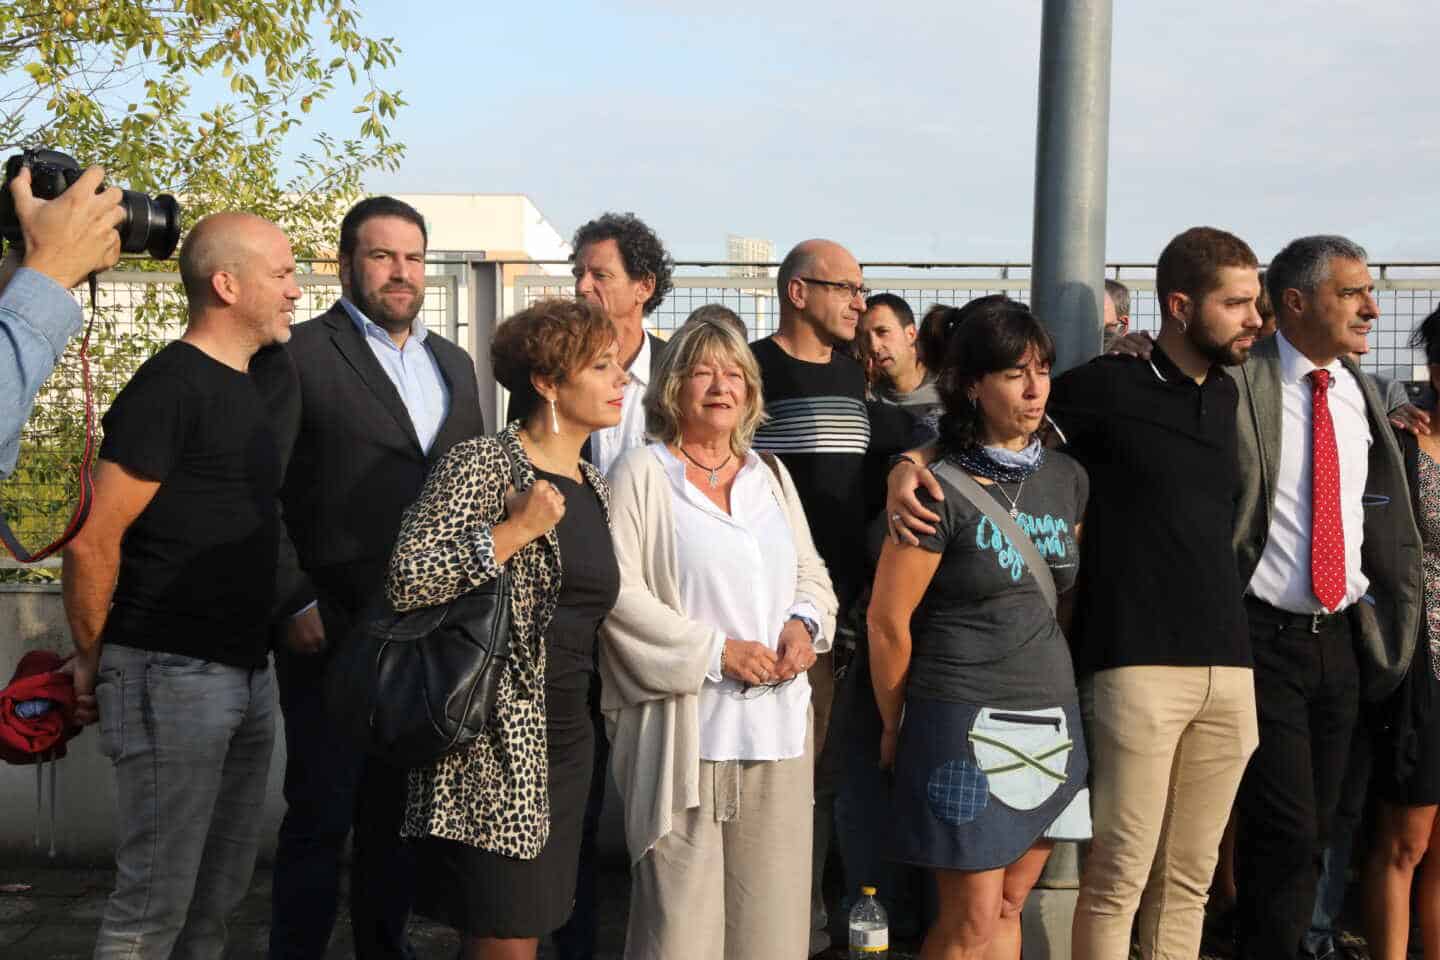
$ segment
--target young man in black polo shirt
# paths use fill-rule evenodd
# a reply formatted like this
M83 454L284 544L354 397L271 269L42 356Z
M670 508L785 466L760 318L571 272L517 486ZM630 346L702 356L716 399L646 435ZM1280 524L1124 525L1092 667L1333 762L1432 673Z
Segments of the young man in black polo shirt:
M96 958L221 957L228 919L249 887L258 844L273 737L273 696L268 667L269 628L277 590L278 494L283 473L278 437L266 402L247 370L260 347L286 342L299 290L289 242L275 225L249 214L225 213L202 219L188 234L178 261L190 311L186 333L143 364L106 413L90 519L65 551L64 605L77 651L74 677L81 722L92 722L98 701L100 749L114 765L117 797L117 880L105 910L95 950Z
M1237 387L1223 367L1245 362L1261 324L1255 303L1260 291L1256 258L1246 243L1228 233L1200 226L1174 237L1158 260L1156 284L1163 325L1149 363L1103 356L1058 378L1049 409L1092 478L1072 641L1089 720L1094 838L1085 866L1074 924L1075 960L1124 960L1137 907L1143 957L1197 956L1205 902L1221 836L1247 761L1257 744L1252 658L1232 535L1241 478L1237 456Z
M1222 367L1245 362L1261 324L1255 305L1260 290L1256 257L1243 240L1203 226L1172 239L1158 261L1156 284L1163 326L1149 362L1103 356L1057 379L1048 410L1068 439L1067 450L1086 467L1091 480L1071 641L1085 710L1091 766L1094 833L1076 909L1072 950L1075 960L1125 960L1137 908L1143 957L1198 956L1205 900L1220 841L1242 774L1258 742L1250 642L1232 536L1242 480L1237 455L1237 386ZM892 503L897 490L929 475L902 465L891 479ZM892 532L911 521L892 505Z

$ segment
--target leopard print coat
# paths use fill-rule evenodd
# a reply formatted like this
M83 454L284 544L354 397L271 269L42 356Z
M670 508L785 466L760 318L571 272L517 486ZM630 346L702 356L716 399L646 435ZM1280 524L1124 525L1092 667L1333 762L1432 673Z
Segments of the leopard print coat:
M512 595L512 659L501 681L490 722L471 747L409 772L407 804L401 833L408 837L439 836L512 857L530 860L540 853L548 837L550 820L547 759L544 632L551 621L561 584L561 560L557 535L553 531L521 548L509 561ZM515 464L520 491L535 483L535 471L519 443L517 423L496 435L457 443L433 468L416 502L406 511L390 565L386 591L397 612L449 602L499 574L491 531L504 517L504 498L511 481L510 458ZM580 466L589 484L598 494L607 523L609 518L608 488L598 471L582 459Z

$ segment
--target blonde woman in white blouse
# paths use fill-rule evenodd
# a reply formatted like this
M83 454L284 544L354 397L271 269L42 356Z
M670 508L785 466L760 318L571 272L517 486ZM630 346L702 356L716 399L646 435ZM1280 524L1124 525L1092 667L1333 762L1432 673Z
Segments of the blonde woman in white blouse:
M782 464L749 448L763 415L759 373L737 323L711 310L677 329L645 398L650 445L627 453L610 472L613 537L621 571L620 597L601 630L602 707L612 737L612 770L623 796L632 881L626 958L803 958L808 955L813 785L808 668L830 645L837 603L825 568L814 548L798 495Z

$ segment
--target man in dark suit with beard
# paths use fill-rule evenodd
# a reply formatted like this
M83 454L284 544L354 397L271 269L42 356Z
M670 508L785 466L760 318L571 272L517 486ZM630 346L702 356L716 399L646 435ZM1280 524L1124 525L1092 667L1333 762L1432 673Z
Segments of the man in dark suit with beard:
M342 222L339 250L342 297L327 313L296 326L289 346L260 357L254 373L275 407L288 465L281 498L288 541L281 546L282 588L287 591L275 656L288 753L284 789L288 809L282 822L274 871L271 958L323 956L331 934L338 903L340 859L346 837L354 829L350 909L357 958L412 958L405 932L413 888L413 860L399 841L405 799L405 771L375 759L335 732L322 709L321 678L331 648L342 641L355 618L381 593L384 575L404 509L417 497L430 466L456 443L484 432L473 361L462 349L426 329L421 321L427 237L422 216L409 205L389 197L373 197L353 206ZM298 565L300 577L284 569Z

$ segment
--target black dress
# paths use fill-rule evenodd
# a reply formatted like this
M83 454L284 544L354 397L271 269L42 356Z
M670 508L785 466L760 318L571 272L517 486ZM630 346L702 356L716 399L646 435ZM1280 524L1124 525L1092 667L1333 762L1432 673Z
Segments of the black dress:
M1410 669L1396 692L1378 707L1380 732L1375 742L1375 777L1378 794L1393 805L1418 806L1440 803L1440 705L1440 465L1431 460L1409 434L1401 434L1413 504L1422 541L1423 607L1419 633Z
M566 477L536 471L565 495L566 511L556 529L560 548L562 583L554 615L545 633L546 667L545 680L550 831L545 846L534 860L511 858L448 839L431 836L421 839L416 912L437 919L473 936L505 938L542 937L563 925L572 911L584 812L594 761L593 729L587 700L596 668L596 634L619 593L619 569L598 496L591 488Z

